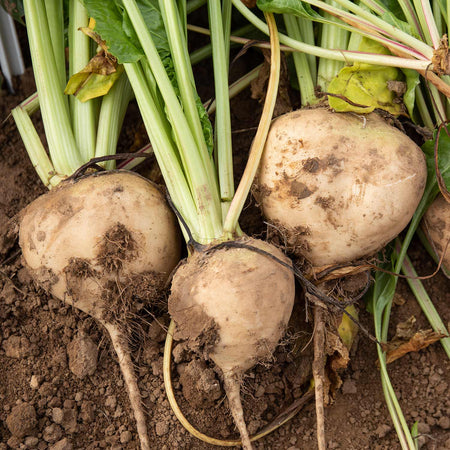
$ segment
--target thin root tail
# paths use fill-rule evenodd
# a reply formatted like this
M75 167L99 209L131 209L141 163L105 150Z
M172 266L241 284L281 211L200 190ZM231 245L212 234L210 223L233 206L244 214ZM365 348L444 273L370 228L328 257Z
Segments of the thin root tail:
M224 384L230 407L235 423L239 431L241 437L242 447L245 450L251 450L253 449L245 422L243 412L240 394L241 379L234 374L224 374Z
M123 375L128 391L130 403L135 417L137 430L142 450L150 450L151 448L149 440L145 414L142 403L136 375L134 369L127 340L124 334L117 325L108 323L103 323L111 338L113 346L117 355L121 371Z

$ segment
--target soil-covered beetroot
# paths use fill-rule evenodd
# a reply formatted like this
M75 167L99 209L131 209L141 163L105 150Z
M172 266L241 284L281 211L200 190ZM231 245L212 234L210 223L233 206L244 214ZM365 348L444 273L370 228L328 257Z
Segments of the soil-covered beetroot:
M108 311L106 290L111 283L125 283L131 276L142 275L166 278L178 262L180 255L180 240L174 216L166 204L163 194L151 183L139 175L129 172L105 173L67 182L31 203L23 212L20 227L20 243L25 264L38 282L59 299L73 303L76 307L99 319L104 319ZM96 302L94 309L92 304L93 298Z
M59 299L78 308L98 320L107 330L112 340L126 384L135 418L142 450L150 449L145 415L129 349L126 321L130 306L121 294L126 283L147 283L156 294L180 258L180 239L174 216L166 204L163 195L156 186L139 175L129 172L106 172L100 174L66 182L37 199L25 208L21 215L19 242L22 249L24 263L36 282Z
M426 233L434 249L441 259L443 251L447 248L446 252L443 258L443 265L447 272L450 270L450 251L449 247L450 235L450 205L441 194L433 202L425 214L423 220L423 225Z
M272 124L261 161L256 185L254 191L265 215L297 254L303 255L315 266L346 262L373 254L397 235L409 222L422 196L426 180L426 167L423 152L408 137L375 114L364 116L348 113L335 113L322 108L294 111L278 118Z
M222 373L231 411L240 432L244 448L251 448L243 416L240 394L240 387L243 373L259 362L269 359L285 331L293 308L295 287L293 271L268 256L272 255L287 264L291 264L280 250L265 242L249 238L242 238L236 242L267 252L263 254L247 248L237 248L232 242L220 248L202 252L195 252L177 271L174 277L169 302L169 311L176 324L175 339L186 339L191 349L198 352L215 363Z

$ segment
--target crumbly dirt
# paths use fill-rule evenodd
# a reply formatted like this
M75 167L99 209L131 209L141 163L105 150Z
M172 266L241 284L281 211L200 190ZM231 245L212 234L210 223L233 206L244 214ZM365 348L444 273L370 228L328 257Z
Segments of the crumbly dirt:
M115 355L106 332L91 318L81 312L50 297L33 283L21 263L18 246L14 245L6 254L0 265L0 450L25 448L50 449L138 449L137 438L126 391ZM384 401L376 359L376 344L361 335L350 353L350 366L340 374L343 384L332 405L325 409L325 425L329 449L396 449L400 447ZM291 323L290 332L270 363L257 366L246 374L241 391L249 432L254 433L269 423L281 412L304 393L311 376L311 327L306 321L304 302L299 294ZM450 363L438 342L421 352L407 355L388 366L391 379L409 425L418 420L424 450L450 449ZM215 449L189 435L179 423L171 410L164 392L162 368L165 328L167 324L164 301L160 300L156 308L149 311L140 297L130 341L148 422L151 443L154 449ZM180 343L174 347L173 382L176 397L185 416L202 432L218 438L236 438L237 434L223 391L209 364L192 363L193 358ZM0 127L0 229L3 235L9 220L31 201L45 191L27 157L15 127L9 118ZM255 444L256 449L310 450L316 448L314 404L310 403L287 424ZM256 114L260 107L247 91L232 102L236 175L241 175L246 153L253 138ZM392 318L391 337L397 324L415 315L418 328L428 328L427 322L405 282L400 280ZM450 282L441 273L423 282L445 323L450 323ZM17 95L11 95L0 89L0 123L6 118L10 110L35 90L29 69L26 75L16 81ZM249 199L241 225L249 233L265 237L266 229L253 201ZM74 370L86 375L81 379L71 369L75 344L80 336L94 343L97 353L90 345L88 365ZM414 242L409 254L418 272L425 275L433 272L435 266L418 243ZM128 128L121 138L123 148L128 149L133 143L139 120L133 104ZM212 95L207 81L212 69L203 63L198 73L203 99ZM360 303L360 321L373 333L372 319ZM42 135L44 128L36 115L37 131ZM238 60L238 69L245 64Z
M130 231L121 223L117 223L112 226L105 234L97 256L100 265L104 267L106 271L110 272L115 271L119 271L123 265L123 261L132 259L137 256L136 251L137 244L134 240Z

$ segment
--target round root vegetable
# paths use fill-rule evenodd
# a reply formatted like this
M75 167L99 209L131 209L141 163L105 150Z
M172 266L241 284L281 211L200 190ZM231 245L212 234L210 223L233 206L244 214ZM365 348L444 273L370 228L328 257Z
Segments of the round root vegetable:
M278 118L272 124L261 161L254 191L265 216L283 236L296 253L305 257L315 266L348 262L374 253L395 237L409 222L423 194L427 175L424 154L408 137L375 114L370 114L364 117L349 113L335 113L321 108L291 112Z
M291 270L270 257L267 253L290 265L289 259L284 256L280 250L265 242L245 237L235 242L256 248L256 251L246 248L239 248L231 242L217 249L211 248L203 252L196 252L188 258L187 262L178 269L173 279L171 294L169 298L169 312L176 325L175 339L185 339L191 349L212 360L221 371L232 414L241 436L242 444L245 449L250 449L251 445L244 420L240 394L240 389L243 373L259 362L269 358L284 333L292 311L294 300L294 276ZM258 249L262 250L265 254L257 253Z
M142 449L150 449L144 412L127 341L128 335L122 325L124 312L131 311L123 296L121 286L129 282L144 283L156 293L178 262L180 255L180 239L175 218L165 202L165 198L155 185L138 175L130 172L106 172L72 181L67 181L28 205L22 213L20 228L20 243L25 264L35 281L56 297L95 318L106 327L118 356L120 366L128 388L131 406L135 416Z
M426 234L438 256L440 259L445 249L447 249L443 259L442 263L446 271L450 271L450 251L449 247L450 235L450 205L441 194L433 202L423 217L423 223Z

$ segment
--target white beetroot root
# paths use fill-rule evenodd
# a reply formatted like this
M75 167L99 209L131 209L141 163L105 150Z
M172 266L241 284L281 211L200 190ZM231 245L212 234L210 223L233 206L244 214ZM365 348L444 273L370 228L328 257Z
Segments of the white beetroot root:
M133 308L120 293L121 287L131 280L135 283L145 283L150 291L157 293L179 260L180 254L180 238L175 218L165 202L164 196L155 185L137 174L119 171L103 173L64 183L31 203L21 214L19 241L22 250L24 263L37 283L56 297L93 317L103 324L109 333L126 383L142 449L146 450L150 448L144 411L127 341L126 320Z
M445 250L445 255L443 256L442 263L448 274L450 270L450 205L441 194L439 194L428 209L423 218L423 227L431 244L440 259Z
M254 189L255 196L261 205L264 216L272 222L274 230L278 230L289 247L293 248L296 254L306 257L315 266L349 262L375 253L396 236L409 222L423 194L427 172L423 152L408 137L375 114L364 116L347 113L334 113L323 108L294 111L277 118L272 124L265 146Z
M277 344L284 333L293 308L295 285L292 271L270 257L267 253L290 265L290 261L280 250L265 242L245 237L234 242L267 252L263 255L252 249L233 247L233 241L218 249L212 249L200 252L194 252L183 265L179 267L173 278L171 294L169 298L169 312L176 325L175 339L185 339L192 350L202 354L207 359L211 359L221 371L232 414L241 436L243 448L252 449L244 418L240 395L240 390L243 374L257 363L270 358Z

